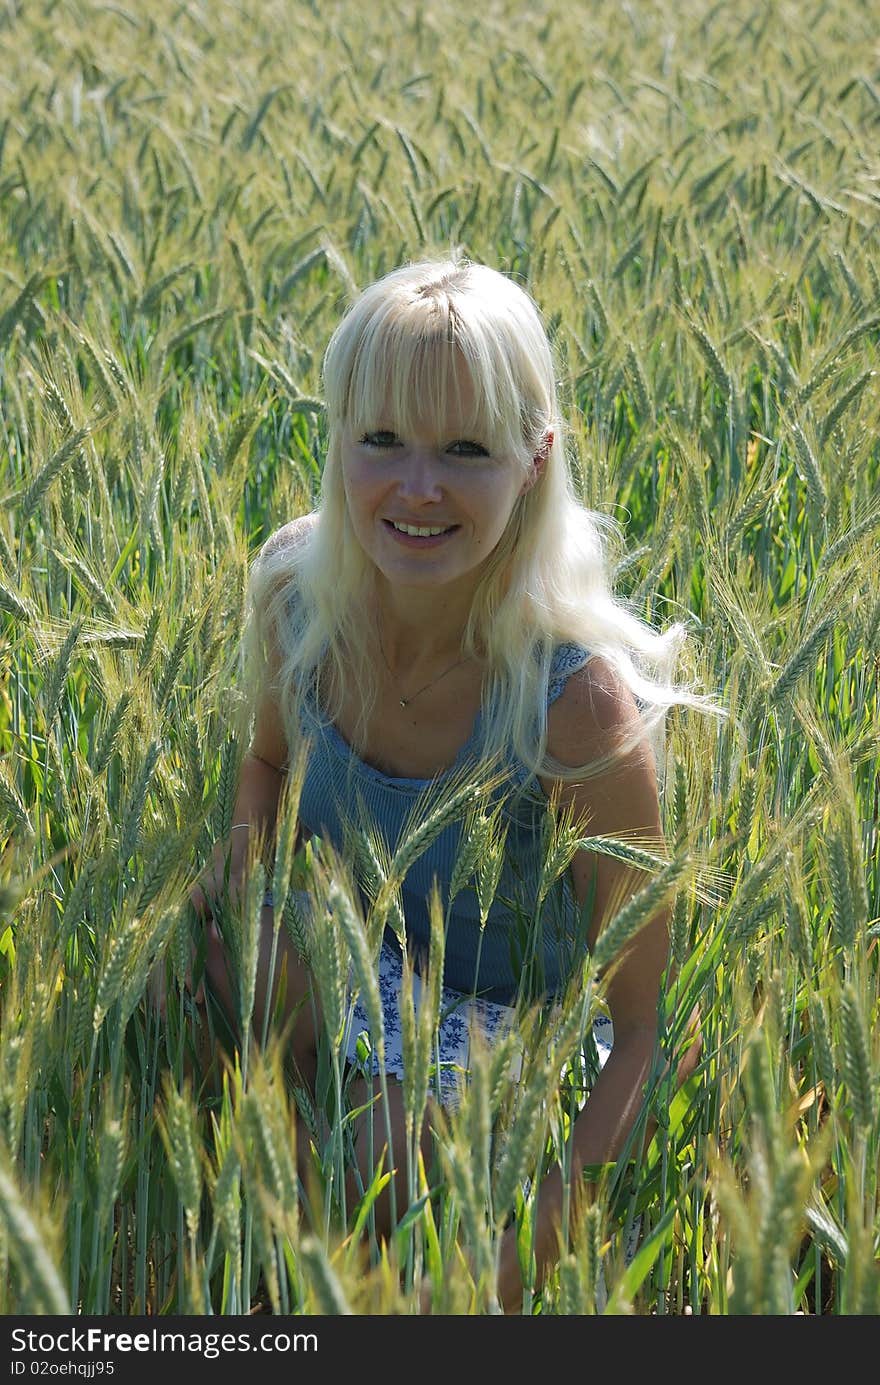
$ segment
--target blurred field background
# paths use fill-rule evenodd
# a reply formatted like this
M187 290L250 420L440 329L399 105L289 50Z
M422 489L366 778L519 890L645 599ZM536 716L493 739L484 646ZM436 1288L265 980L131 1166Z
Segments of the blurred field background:
M2 0L0 41L0 1312L416 1312L422 1272L450 1313L492 1311L494 1238L510 1214L520 1227L527 1313L878 1312L878 1043L880 535L880 24L871 5L783 3L433 3L24 3ZM557 355L573 467L586 503L621 520L618 586L651 621L687 620L695 636L691 670L731 711L725 724L691 714L670 717L664 810L670 851L700 864L675 900L672 949L687 961L660 1027L664 1052L676 1044L676 1019L699 998L705 1043L699 1072L672 1102L659 1079L649 1101L662 1124L633 1171L606 1170L588 1210L573 1209L559 1272L538 1295L528 1290L530 1221L536 1176L564 1158L586 1016L568 1015L550 1046L568 1073L536 1058L516 1091L485 1067L444 1137L440 1177L415 1169L400 1231L383 1251L371 1234L371 1188L354 1208L338 1204L346 1125L329 1038L325 1111L297 1110L273 1046L245 1051L222 1085L201 1082L181 974L188 947L187 888L230 822L237 766L248 736L235 669L248 558L275 527L316 502L324 441L318 365L350 295L387 269L452 245L519 278L542 305ZM303 1216L293 1165L293 1121L312 1123L318 1218ZM172 992L165 1021L145 1001L148 970L164 956ZM642 1248L627 1269L619 1246L639 1214ZM254 918L240 921L245 960Z

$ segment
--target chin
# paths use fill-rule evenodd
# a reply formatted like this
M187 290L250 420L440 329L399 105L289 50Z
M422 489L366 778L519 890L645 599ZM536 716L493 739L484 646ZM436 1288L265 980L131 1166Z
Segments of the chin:
M379 569L392 585L414 589L422 589L429 590L434 589L441 585L446 585L456 580L462 574L448 574L441 572L426 573L422 574L409 572L404 573L399 570L390 570L380 567Z

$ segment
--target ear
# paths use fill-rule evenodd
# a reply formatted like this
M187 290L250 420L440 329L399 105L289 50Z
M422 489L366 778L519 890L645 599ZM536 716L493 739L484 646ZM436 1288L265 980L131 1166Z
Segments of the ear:
M538 480L548 459L554 440L554 434L552 430L548 430L545 434L539 447L533 457L531 467L521 490L520 494L526 493Z

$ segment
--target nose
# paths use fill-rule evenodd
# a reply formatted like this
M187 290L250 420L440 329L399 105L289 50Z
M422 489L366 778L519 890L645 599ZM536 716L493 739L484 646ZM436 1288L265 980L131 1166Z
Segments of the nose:
M422 501L439 501L442 497L442 490L440 482L440 472L434 454L427 448L412 448L399 472L398 489L401 496L411 503Z

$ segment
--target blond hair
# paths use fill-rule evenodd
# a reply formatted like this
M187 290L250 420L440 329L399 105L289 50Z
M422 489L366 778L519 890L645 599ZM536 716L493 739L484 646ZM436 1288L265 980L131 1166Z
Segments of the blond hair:
M297 728L301 701L310 683L330 670L337 695L321 702L330 721L337 720L342 687L356 685L363 702L352 748L363 755L366 727L379 688L372 657L377 572L355 536L344 495L340 462L341 430L376 427L380 410L404 433L417 416L441 425L457 375L454 364L463 360L473 386L475 435L525 473L549 432L554 436L539 479L516 500L506 530L483 569L462 639L462 653L483 659L486 758L512 750L530 772L571 781L595 772L608 761L565 767L547 753L547 688L552 655L559 642L572 642L606 658L638 701L640 731L614 750L618 754L646 736L653 744L660 778L665 710L676 703L720 711L711 700L672 680L686 632L680 624L658 633L611 592L607 541L620 530L612 519L585 508L575 492L565 453L551 347L533 298L513 280L488 267L457 257L406 265L368 286L344 316L327 347L323 372L329 433L317 522L305 533L288 525L265 544L251 570L244 665L257 686L271 663L285 726Z

